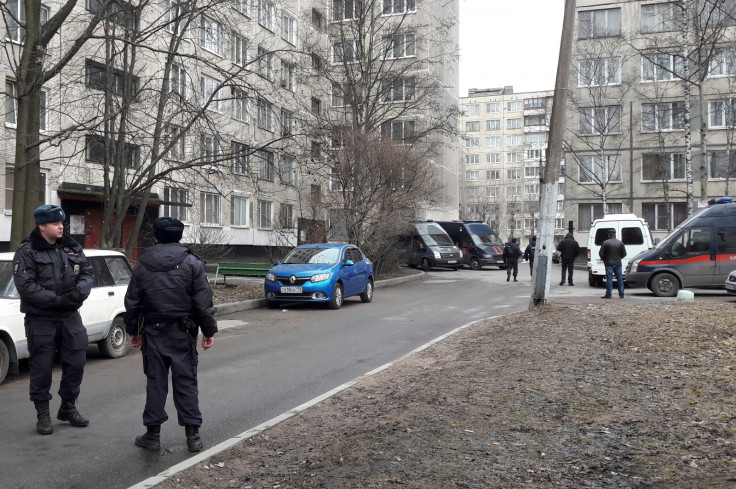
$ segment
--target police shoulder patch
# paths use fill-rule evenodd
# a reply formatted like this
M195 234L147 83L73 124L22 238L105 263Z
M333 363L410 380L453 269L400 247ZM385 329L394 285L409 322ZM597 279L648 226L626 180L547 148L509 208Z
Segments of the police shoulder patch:
M17 259L14 263L14 274L17 274L19 269L19 262Z

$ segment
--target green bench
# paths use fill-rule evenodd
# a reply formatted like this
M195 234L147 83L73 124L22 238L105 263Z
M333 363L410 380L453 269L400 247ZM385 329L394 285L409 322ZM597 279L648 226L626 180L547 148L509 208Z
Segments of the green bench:
M226 276L265 276L273 266L265 263L219 263L217 267L214 283L217 283L217 279L219 275L223 275L223 284L226 283Z

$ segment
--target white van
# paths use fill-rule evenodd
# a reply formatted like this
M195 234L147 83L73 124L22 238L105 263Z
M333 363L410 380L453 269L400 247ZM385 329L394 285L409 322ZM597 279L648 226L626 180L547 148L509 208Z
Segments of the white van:
M589 286L602 286L606 274L603 262L599 257L600 246L608 237L608 231L613 228L616 232L616 237L623 242L626 248L627 255L622 261L622 268L625 272L629 260L642 251L650 250L653 246L650 232L646 221L633 214L610 214L594 221L590 230L587 248L587 263L589 280Z

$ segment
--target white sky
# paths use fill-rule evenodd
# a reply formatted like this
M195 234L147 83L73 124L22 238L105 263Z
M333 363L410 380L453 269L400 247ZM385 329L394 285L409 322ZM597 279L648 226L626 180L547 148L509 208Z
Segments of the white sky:
M541 90L550 90L554 88L564 10L564 0L460 0L460 71L459 75L460 97L466 97L469 88L493 88L512 85L516 93Z

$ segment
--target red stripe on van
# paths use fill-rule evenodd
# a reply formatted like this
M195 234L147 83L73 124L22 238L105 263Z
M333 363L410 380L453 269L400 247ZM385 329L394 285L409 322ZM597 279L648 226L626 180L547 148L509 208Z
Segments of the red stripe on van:
M705 254L685 259L674 259L666 260L670 265L674 264L697 263L704 263L711 262L711 254ZM730 254L722 254L716 256L716 262L732 262L736 265L736 255ZM645 266L657 266L662 264L664 260L653 260L651 261L643 261L638 265Z

